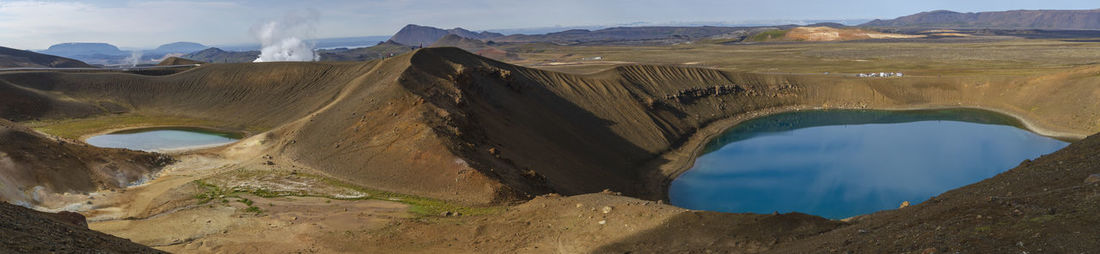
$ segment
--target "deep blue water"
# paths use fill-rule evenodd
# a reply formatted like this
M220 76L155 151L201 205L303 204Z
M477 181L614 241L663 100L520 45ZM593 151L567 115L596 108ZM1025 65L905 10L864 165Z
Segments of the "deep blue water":
M969 109L893 111L836 110L795 112L752 119L730 129L710 143L691 169L672 181L669 191L670 203L690 209L734 212L771 213L799 212L837 219L897 208L904 200L916 204L946 191L983 180L1016 166L1025 159L1033 159L1065 147L1069 143L1036 134L1020 128L1018 120L991 112Z
M144 129L132 130L96 136L87 139L86 143L97 147L118 148L123 148L135 150L151 151L200 146L226 144L237 141L240 137L236 134L220 133L190 128L157 128L153 129Z

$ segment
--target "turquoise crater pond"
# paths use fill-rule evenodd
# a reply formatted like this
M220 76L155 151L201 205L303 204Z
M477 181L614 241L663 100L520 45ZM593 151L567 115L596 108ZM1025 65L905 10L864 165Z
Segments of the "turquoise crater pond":
M128 130L90 137L84 141L92 146L110 148L121 148L145 151L159 151L192 148L217 146L235 142L242 137L238 134L217 132L196 128L152 128Z
M855 110L821 110L784 113L748 120L729 129L708 143L691 168L672 181L669 187L669 199L672 204L691 209L741 213L799 212L837 219L897 208L904 200L916 204L941 193L989 178L1014 167L1024 160L1036 158L1068 146L1067 142L1039 135L1023 129L1019 120L1002 114L974 109L947 109L941 110L889 111Z

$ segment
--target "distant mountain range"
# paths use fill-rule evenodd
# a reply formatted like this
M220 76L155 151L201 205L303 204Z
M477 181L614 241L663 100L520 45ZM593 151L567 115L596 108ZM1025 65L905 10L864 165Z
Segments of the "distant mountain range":
M116 46L106 43L95 43L74 42L70 43L64 43L52 45L47 49L39 52L41 53L78 59L96 56L116 56L123 55L127 56L131 53L121 50Z
M146 53L155 55L159 54L160 55L170 54L174 53L183 54L194 52L202 50L209 48L209 47L202 44L191 42L176 42L172 43L161 45L156 48L152 50L146 51Z
M699 26L695 25L673 26L643 26L636 24L596 29L575 29L537 34L506 34L484 31L476 32L459 27L448 29L409 24L386 40L384 36L371 36L317 39L312 40L323 61L363 61L403 53L417 47L437 47L452 46L485 55L515 57L500 49L500 45L519 43L552 43L562 45L665 45L706 40L721 40L729 42L738 42L767 31L792 29L800 25L760 26ZM992 12L962 13L950 11L932 11L886 20L874 20L859 26L871 28L898 28L921 29L951 28L968 29L993 29L989 34L1011 36L1026 36L1018 33L1063 30L1082 30L1068 32L1088 32L1100 29L1100 9L1094 10L1023 10ZM250 62L258 56L259 45L222 46L215 48L192 42L173 42L142 52L142 63L154 62L167 57L174 56L214 63L233 62ZM78 43L55 44L40 53L70 58L97 65L119 65L131 60L133 53L106 43ZM825 22L812 25L843 29L848 23Z
M139 64L157 63L168 57L179 56L187 58L192 57L196 60L215 63L232 62L249 62L255 59L261 45L234 45L216 48L193 42L175 42L161 45L153 49L131 51L127 50L122 50L113 45L106 43L72 42L53 45L45 50L37 51L41 53L71 58L97 65L124 65L133 63L133 56L140 55ZM347 37L318 39L308 40L318 49L359 48L372 46L386 40L387 36L362 36L360 37Z
M452 34L466 38L482 40L495 38L504 36L504 34L488 32L475 32L460 28L455 28L447 30L428 26L423 26L412 24L408 24L390 38L390 41L409 46L428 46L432 44L447 35Z
M941 28L1021 29L1065 29L1070 30L1074 29L1089 30L1100 29L1100 9L1093 10L1022 10L991 12L963 13L943 10L920 13L888 20L874 20L860 26L873 27Z
M92 67L92 66L77 60L34 52L3 47L0 47L0 68L23 67L41 67L64 68L87 67Z
M76 59L92 64L103 65L120 65L138 63L147 63L156 62L168 56L177 56L205 49L210 47L198 43L190 42L177 42L161 45L154 49L149 50L127 51L121 50L116 46L106 43L73 42L53 45L46 49L38 52L40 53ZM139 59L133 59L136 55Z
M538 35L525 35L519 34L506 36L492 39L497 42L544 42L567 43L603 42L614 41L625 43L634 43L658 40L674 42L679 42L702 39L748 29L744 27L725 27L709 26L687 27L658 27L617 27L594 30L577 29Z
M542 42L547 42L573 44L573 43L617 41L627 43L636 43L642 41L651 41L660 40L672 43L701 39L747 29L743 27L697 26L661 26L639 27L615 27L596 30L576 29L543 34L519 34L507 35L490 32L474 32L461 28L455 28L447 30L433 27L410 24L403 28L390 39L394 42L410 46L429 46L449 35L455 35L462 38L484 41L521 43ZM456 38L450 38L453 42Z
M822 23L831 23L842 24L846 26L852 26L866 23L872 19L809 19L805 20L797 19L772 19L768 20L752 20L717 22L637 22L625 24L607 25L577 26L560 26L498 29L490 29L486 31L500 33L510 35L518 34L533 35L553 33L571 30L581 29L586 30L597 30L616 27L693 27L709 26L730 27L761 27L791 25L804 25Z

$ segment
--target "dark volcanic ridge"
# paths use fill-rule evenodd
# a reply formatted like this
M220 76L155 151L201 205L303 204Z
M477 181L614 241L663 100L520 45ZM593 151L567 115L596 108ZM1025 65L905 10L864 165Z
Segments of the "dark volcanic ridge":
M30 51L13 49L12 48L0 47L0 68L21 67L52 68L91 68L92 66L78 60L38 53Z
M920 13L888 20L876 20L866 23L860 26L876 27L963 28L1008 29L1041 29L1064 30L1093 30L1100 29L1100 9L1092 10L1021 10L990 12L964 13L943 10Z

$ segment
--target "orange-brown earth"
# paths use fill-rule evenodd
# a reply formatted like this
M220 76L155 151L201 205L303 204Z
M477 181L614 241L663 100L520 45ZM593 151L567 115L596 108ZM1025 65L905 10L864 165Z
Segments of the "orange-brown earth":
M847 29L827 27L797 27L789 30L785 35L785 39L800 41L809 41L813 42L830 41L865 40L872 39L898 39L921 38L927 36L921 35L913 35L886 33L852 28Z

